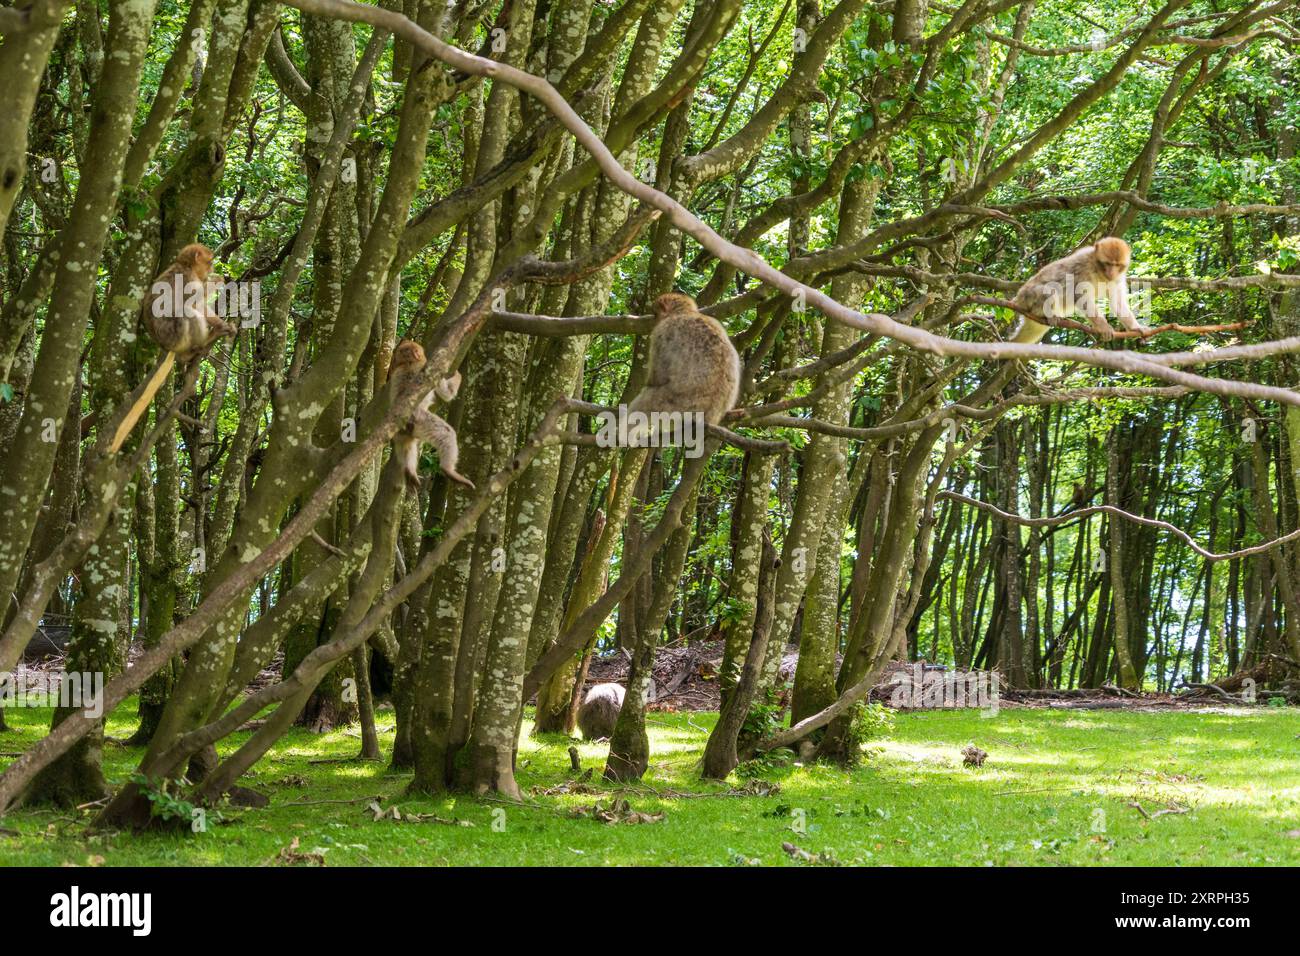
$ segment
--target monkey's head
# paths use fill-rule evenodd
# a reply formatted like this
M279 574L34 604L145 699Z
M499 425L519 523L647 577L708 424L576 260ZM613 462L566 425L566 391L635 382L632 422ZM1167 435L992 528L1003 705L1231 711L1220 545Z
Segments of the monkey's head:
M1098 241L1095 247L1095 258L1098 269L1105 280L1112 281L1116 279L1128 269L1131 259L1131 253L1130 246L1123 240L1116 237L1107 237Z
M694 299L687 295L675 292L662 294L654 302L653 311L657 319L661 319L671 314L685 312L695 312L699 310Z
M176 262L189 272L195 275L200 279L206 279L211 269L215 256L212 250L202 243L194 243L185 246L177 255Z
M407 374L418 370L426 364L426 357L422 346L417 342L405 338L396 346L389 370L389 379L401 374Z

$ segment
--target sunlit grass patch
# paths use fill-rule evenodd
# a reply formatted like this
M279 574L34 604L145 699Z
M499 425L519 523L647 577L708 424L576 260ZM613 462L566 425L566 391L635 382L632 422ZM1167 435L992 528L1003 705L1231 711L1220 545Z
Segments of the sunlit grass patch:
M328 865L677 865L798 864L780 848L783 840L844 863L906 865L1177 865L1300 864L1300 811L1299 711L1274 708L1212 713L1003 709L995 717L955 710L899 713L891 738L872 742L870 758L851 773L825 764L774 763L760 775L780 788L767 796L736 792L748 781L736 774L726 784L700 780L697 765L716 714L655 712L647 715L652 746L651 767L641 784L619 789L600 780L608 743L550 736L537 740L525 720L517 770L525 805L453 795L418 799L405 796L409 776L381 763L352 761L361 746L355 727L319 735L295 728L242 782L272 797L266 810L225 809L206 833L87 834L88 814L27 807L8 814L3 825L19 836L0 835L0 862L33 864L206 865L270 863L296 837L303 851L322 852ZM49 710L9 710L11 730L0 736L0 751L16 753L40 737L48 726ZM639 813L667 815L661 822L606 824L573 812L621 798ZM105 747L105 770L116 785L132 773L142 751L111 744ZM134 700L109 717L108 736L125 739L134 728ZM545 794L571 780L570 744L592 776L574 792ZM961 749L970 742L989 752L984 767L963 767ZM371 802L398 808L402 820L374 818ZM380 740L391 742L393 714L379 713ZM228 753L249 737L245 731L222 743Z

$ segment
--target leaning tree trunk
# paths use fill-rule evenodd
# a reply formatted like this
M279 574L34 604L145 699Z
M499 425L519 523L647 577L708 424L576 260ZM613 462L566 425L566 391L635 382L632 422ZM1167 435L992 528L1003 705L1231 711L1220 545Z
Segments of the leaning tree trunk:
M47 416L67 409L77 379L102 254L115 213L124 162L130 141L154 3L111 3L108 47L115 52L104 64L92 111L91 134L69 221L60 234L60 262L48 306L42 339L20 423L0 469L0 493L7 501L39 501L48 482L57 446L53 433L59 424ZM6 507L0 519L0 608L8 610L38 515L38 509ZM0 71L5 70L6 53L47 36L52 31L41 31L29 41L10 37L0 49ZM46 47L36 59L21 64L20 79L25 81L31 69L33 82L39 82L39 65L49 53ZM9 212L8 200L0 199L0 216ZM0 659L0 670L8 670L15 661ZM17 136L4 140L5 151L18 141ZM14 660L22 649L14 648Z
M52 726L56 726L71 714L91 707L98 682L106 683L121 670L126 656L126 635L121 632L129 586L127 570L127 549L131 523L120 512L76 574L83 583L82 594L76 604L73 628L62 681L81 684L82 699L56 709ZM102 769L103 719L96 729L43 771L33 783L27 797L30 802L72 807L105 797L109 791ZM132 501L135 492L125 488L123 501Z
M572 734L576 709L572 704L579 695L586 671L580 663L573 666L563 666L537 693L533 734L556 733ZM570 601L570 608L584 608L595 600L607 585L608 557L603 554L600 547L607 524L603 510L598 510L592 522L587 545ZM589 662L591 650L589 645L581 655L582 663ZM572 620L566 617L562 626L571 626ZM609 540L612 547L613 534Z
M738 764L737 741L757 689L773 619L773 594L777 561L774 547L766 528L764 528L756 609L751 639L739 679L721 708L718 720L706 744L702 765L702 777L724 780Z
M724 650L718 681L725 701L739 678L752 633L756 613L763 544L763 532L766 525L775 457L749 452L745 457L739 504L733 517L733 535L735 539L730 587L731 615L723 628Z

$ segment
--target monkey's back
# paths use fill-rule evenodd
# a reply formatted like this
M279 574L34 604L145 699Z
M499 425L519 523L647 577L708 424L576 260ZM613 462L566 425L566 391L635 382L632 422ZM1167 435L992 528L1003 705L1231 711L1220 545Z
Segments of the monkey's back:
M1052 262L1040 269L1023 284L1011 301L1020 308L1035 314L1047 316L1050 304L1054 315L1065 317L1074 313L1074 303L1067 293L1067 276L1073 276L1071 283L1077 284L1079 280L1093 281L1095 277L1090 269L1085 267L1090 263L1094 247L1086 246L1061 259Z
M663 373L663 380L680 400L680 407L701 410L710 423L717 423L726 412L734 407L738 394L740 378L739 357L723 326L711 317L698 313L668 314L655 328L656 373Z

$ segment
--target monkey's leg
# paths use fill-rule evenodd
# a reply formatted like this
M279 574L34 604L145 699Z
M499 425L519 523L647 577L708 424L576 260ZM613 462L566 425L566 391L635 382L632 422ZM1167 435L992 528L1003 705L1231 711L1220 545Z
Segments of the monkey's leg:
M1091 321L1093 326L1099 339L1104 342L1109 342L1113 340L1115 336L1115 331L1104 319L1096 318Z
M1114 339L1115 331L1098 309L1094 300L1081 297L1080 310L1087 317L1095 330L1099 339L1104 342L1109 342Z
M154 374L148 381L139 397L135 400L127 414L117 428L108 454L116 454L147 409L150 403L168 376L175 361L176 353L168 351L163 358Z
M399 434L394 441L395 452L403 464L403 473L407 488L414 492L418 492L420 485L418 470L420 444L418 440L407 435Z
M417 439L431 445L438 454L440 470L451 479L471 489L475 488L473 482L456 470L459 454L458 441L454 429L442 418L434 414L426 412L418 412L411 423Z
M664 410L673 407L673 396L669 395L666 388L659 385L647 384L626 408L629 414L634 412L646 416L646 420L628 425L626 429L626 444L628 448L646 447L650 444L652 428L648 417L655 411Z

